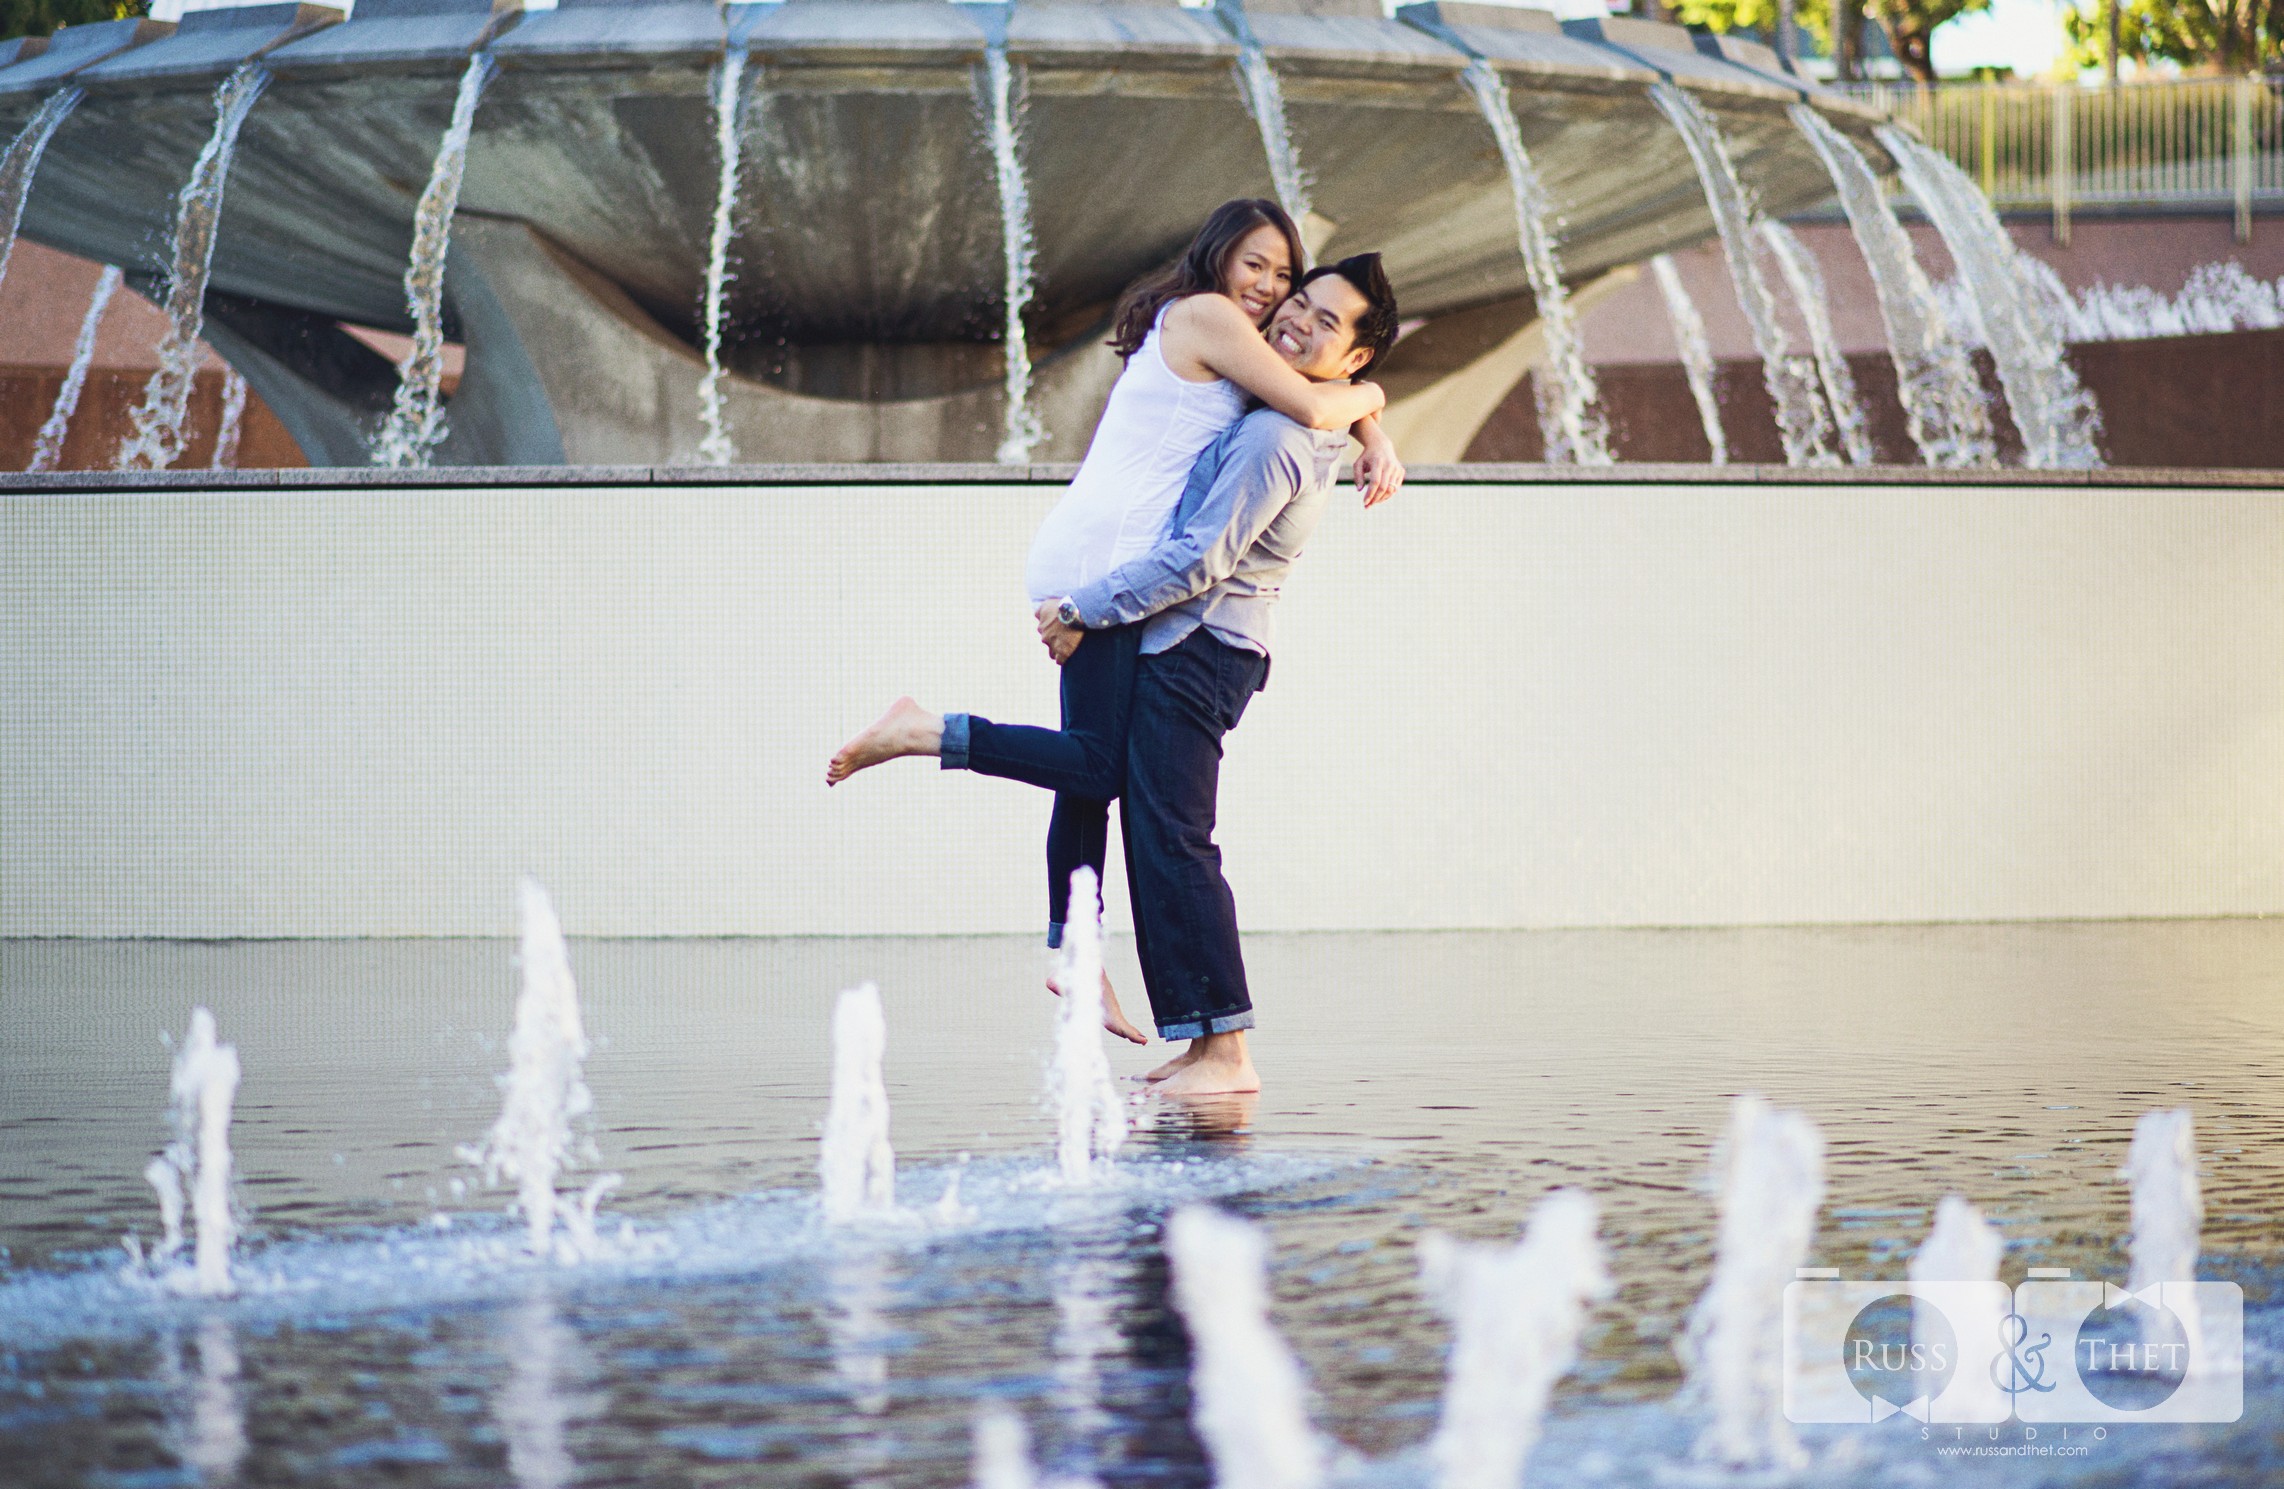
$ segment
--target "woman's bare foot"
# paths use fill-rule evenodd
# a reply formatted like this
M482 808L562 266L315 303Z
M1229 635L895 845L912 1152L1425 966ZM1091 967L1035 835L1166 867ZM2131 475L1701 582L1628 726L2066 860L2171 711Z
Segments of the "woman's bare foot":
M1181 1054L1146 1073L1144 1079L1149 1082L1162 1082L1195 1062L1200 1056L1204 1043L1203 1039L1192 1039Z
M1122 1012L1109 976L1105 970L1101 982L1103 1021L1103 1027L1114 1035L1137 1045L1147 1045L1148 1036L1131 1023ZM1046 980L1047 989L1058 996L1063 993L1056 974L1050 973Z
M1250 1059L1244 1030L1209 1035L1194 1043L1186 1066L1167 1076L1157 1089L1161 1094L1172 1096L1194 1096L1257 1092L1261 1081Z
M836 785L862 770L891 759L908 756L941 754L943 718L921 707L909 696L896 700L880 719L846 743L830 760L826 777L828 786Z

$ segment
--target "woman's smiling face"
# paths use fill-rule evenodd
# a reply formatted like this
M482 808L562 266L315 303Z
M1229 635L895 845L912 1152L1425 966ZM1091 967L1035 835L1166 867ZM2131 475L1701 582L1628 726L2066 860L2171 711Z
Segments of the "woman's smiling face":
M1273 226L1263 225L1252 230L1232 249L1223 266L1223 292L1236 301L1255 325L1262 325L1289 293L1294 273L1285 236Z

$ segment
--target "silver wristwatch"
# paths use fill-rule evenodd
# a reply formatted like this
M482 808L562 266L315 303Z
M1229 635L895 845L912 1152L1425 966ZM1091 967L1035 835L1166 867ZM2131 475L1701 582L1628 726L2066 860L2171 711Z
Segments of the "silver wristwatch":
M1066 597L1060 600L1056 613L1061 625L1072 628L1081 628L1081 615L1073 599Z

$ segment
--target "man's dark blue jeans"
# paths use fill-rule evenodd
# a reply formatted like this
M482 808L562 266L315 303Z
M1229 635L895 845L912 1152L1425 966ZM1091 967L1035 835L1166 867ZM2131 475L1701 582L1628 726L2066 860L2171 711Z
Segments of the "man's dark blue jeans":
M1070 876L1080 866L1092 868L1100 885L1107 848L1108 802L1119 797L1124 787L1130 712L1143 623L1090 630L1060 670L1062 730L999 724L976 715L947 714L940 762L945 769L962 768L1032 784L1057 793L1047 841L1049 885L1049 946L1058 946L1069 915Z
M1121 817L1137 946L1158 1032L1169 1041L1252 1028L1254 1019L1241 953L1234 901L1214 838L1223 737L1236 726L1252 696L1266 681L1269 663L1265 655L1226 645L1201 627L1168 651L1142 657L1136 670Z

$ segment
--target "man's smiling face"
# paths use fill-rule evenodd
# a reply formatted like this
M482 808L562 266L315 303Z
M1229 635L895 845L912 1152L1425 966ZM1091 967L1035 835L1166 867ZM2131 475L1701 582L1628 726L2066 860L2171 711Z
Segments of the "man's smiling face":
M1315 278L1284 301L1272 319L1268 334L1270 346L1300 374L1318 382L1347 378L1371 359L1369 349L1356 347L1354 333L1359 318L1371 307L1365 295L1340 274L1328 273Z

